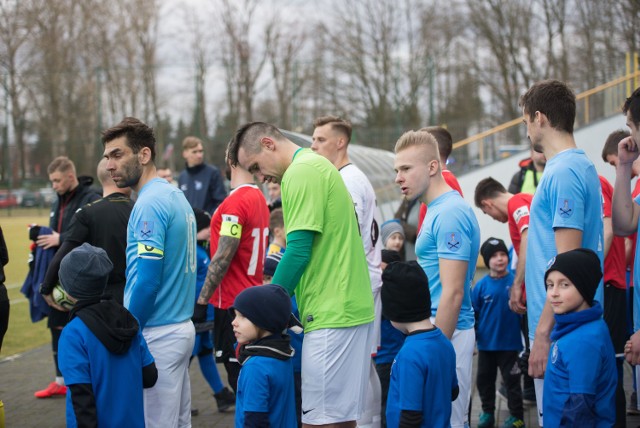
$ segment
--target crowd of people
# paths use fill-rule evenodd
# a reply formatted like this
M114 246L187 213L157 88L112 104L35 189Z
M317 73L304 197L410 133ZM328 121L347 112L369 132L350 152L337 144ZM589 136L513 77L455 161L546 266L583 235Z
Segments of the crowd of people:
M499 368L510 413L502 426L524 428L524 402L536 403L539 426L625 427L626 398L622 383L622 363L640 364L640 316L634 316L633 330L627 328L628 307L640 308L640 292L627 297L627 289L640 282L635 236L640 216L640 187L631 192L630 181L636 175L640 140L640 87L623 104L629 131L613 131L603 148L602 159L616 168L615 186L598 176L593 163L574 142L575 95L563 81L547 80L534 83L519 100L532 152L506 188L490 176L478 182L473 201L485 214L508 225L513 254L503 240L491 237L482 242L478 222L454 175L445 169L453 140L446 128L432 127L404 133L395 144L395 180L405 200L395 218L381 223L373 186L347 154L352 132L350 121L327 115L315 120L311 148L303 148L288 139L272 124L254 121L239 128L229 143L225 157L228 196L220 170L204 163L204 142L192 136L183 141L184 169L175 183L171 172L156 168L154 130L136 118L127 118L102 133L103 157L96 169L103 195L96 194L67 157L56 158L47 169L58 198L52 206L50 227L31 227L35 256L24 292L31 296L32 313L49 320L56 377L46 388L35 393L38 398L66 396L67 426L190 427L193 414L188 366L195 356L221 413L234 410L237 427L462 427L469 426L473 358L477 349L477 387L482 404L478 427L495 427L496 376ZM54 299L58 286L76 303L70 311ZM409 227L407 211L419 206L418 227ZM489 273L474 284L479 256ZM407 245L414 245L416 261L406 261ZM222 381L215 362L224 365L228 386Z

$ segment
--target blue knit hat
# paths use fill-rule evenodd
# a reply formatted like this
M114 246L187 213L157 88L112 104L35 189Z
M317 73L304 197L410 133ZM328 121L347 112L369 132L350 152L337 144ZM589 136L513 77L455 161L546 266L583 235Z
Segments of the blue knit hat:
M273 284L267 284L250 287L244 290L237 295L233 305L229 310L236 310L258 327L263 329L272 333L279 333L287 328L291 314L291 299L285 290L281 286Z

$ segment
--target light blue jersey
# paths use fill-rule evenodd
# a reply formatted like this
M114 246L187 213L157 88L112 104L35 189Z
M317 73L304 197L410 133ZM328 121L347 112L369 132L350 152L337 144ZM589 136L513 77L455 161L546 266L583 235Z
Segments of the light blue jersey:
M530 212L530 222L528 231L525 275L529 336L533 339L546 299L546 290L543 276L557 254L555 235L555 228L567 228L581 230L583 233L581 246L595 251L600 259L602 269L603 255L603 218L601 185L594 166L582 149L570 149L559 153L547 162L544 173L532 201ZM603 302L603 288L601 280L594 299Z
M433 200L427 207L427 213L416 241L416 253L418 261L428 277L431 296L431 305L432 315L436 316L442 292L442 287L440 279L439 259L458 260L469 262L464 289L464 294L456 329L461 330L471 329L474 325L474 313L471 302L471 294L470 290L475 271L480 245L480 233L476 217L471 208L463 199L457 191L450 191Z
M183 322L192 317L195 294L196 270L196 227L195 216L182 191L160 178L154 178L144 185L140 191L129 220L127 232L127 263L126 276L127 280L124 295L124 305L128 308L132 295L136 289L136 281L139 277L137 269L139 257L161 258L163 262L161 282L155 302L149 302L154 308L145 326L158 326Z

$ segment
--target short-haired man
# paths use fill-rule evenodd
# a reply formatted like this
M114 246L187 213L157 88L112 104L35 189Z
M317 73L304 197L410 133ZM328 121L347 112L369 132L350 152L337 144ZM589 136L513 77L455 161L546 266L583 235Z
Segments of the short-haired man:
M468 420L469 401L471 394L472 361L475 344L474 317L470 292L480 245L480 230L472 209L459 194L446 183L441 171L441 162L435 137L425 131L408 131L396 142L394 167L397 173L396 182L400 187L403 195L409 200L418 199L429 206L421 232L416 241L416 254L418 262L424 270L429 280L432 313L435 314L434 322L451 341L456 353L456 371L461 392L452 405L451 427L464 427Z
M573 134L576 106L574 93L565 83L555 80L546 80L535 83L521 98L520 103L523 109L523 118L533 150L544 153L547 163L532 202L527 244L527 256L525 268L525 278L531 354L529 360L529 373L535 380L539 422L542 427L543 379L550 347L550 336L554 323L553 311L546 298L544 275L549 264L556 255L580 247L593 250L603 262L603 252L602 192L596 169L583 150L577 148ZM602 301L603 291L601 282L596 294L596 300Z
M271 282L282 286L291 294L295 293L305 331L302 354L302 421L304 426L324 426L355 427L355 422L361 415L369 377L370 345L374 312L369 273L351 197L337 169L326 159L291 142L274 125L255 121L240 128L228 146L231 164L239 164L263 181L281 182L284 219L287 230L287 248Z
M188 365L195 341L195 330L191 319L195 297L196 265L196 224L193 210L180 190L158 177L154 162L156 143L153 129L137 119L129 117L103 132L102 139L108 171L119 188L130 187L139 194L130 217L127 230L127 264L124 304L137 319L150 351L155 359L159 374L156 386L144 391L145 420L148 427L185 427L191 424L191 398Z
M612 218L614 233L627 236L638 232L640 213L640 196L631 197L630 181L633 173L633 165L638 158L640 143L640 86L632 94L625 102L623 106L623 111L626 117L626 123L630 130L630 135L619 142L618 147L618 160L616 168L616 177L613 198L613 211ZM640 364L640 316L638 310L640 306L640 271L638 267L640 263L640 252L636 241L635 255L633 263L635 267L632 280L634 285L633 302L634 311L633 322L634 333L625 346L625 354L628 362L635 365ZM638 370L635 374L638 378Z
M93 181L91 177L77 177L74 162L65 156L61 156L54 159L49 165L47 170L53 189L58 196L54 201L51 208L49 224L52 233L39 235L36 242L38 246L46 249L59 247L66 240L70 223L75 212L81 207L90 202L97 200L100 196L90 187ZM68 321L69 316L68 312L52 307L48 316L47 325L51 332L53 356L56 373L55 381L50 383L47 388L35 392L35 398L45 398L66 394L63 377L58 365L58 345L61 332Z
M453 189L457 191L464 197L460 184L454 174L446 168L448 158L451 154L453 147L453 140L451 134L446 128L439 126L423 127L419 130L428 132L436 139L438 146L438 150L442 171L442 175L446 183ZM407 241L404 245L414 246L416 237L422 226L427 210L426 204L420 203L417 220L417 226L409 225L410 212L416 204L416 202L403 201L400 208L405 207L407 212L400 213L400 215L396 214L396 217L400 217Z
M240 367L236 357L234 345L236 341L232 324L233 318L229 311L236 297L245 289L263 283L263 265L266 255L269 233L269 212L265 198L262 192L256 185L252 174L239 166L230 166L231 177L230 184L232 189L229 195L216 210L212 217L210 246L211 260L208 266L208 271L194 310L194 322L205 322L208 303L214 305L215 346L217 360L223 363L227 372L229 384L236 392Z
M380 345L380 327L382 312L380 294L382 283L381 256L382 248L380 238L380 223L378 218L376 194L367 176L355 165L351 161L348 154L348 147L351 138L352 128L350 121L334 116L324 116L315 119L311 149L329 160L339 171L352 198L358 221L361 236L367 260L376 316L374 323L373 340L371 344L371 352L374 357ZM370 378L365 415L358 422L358 426L369 426L376 420L381 419L380 413L381 407L381 392L379 378L372 358L371 363Z
M192 207L201 209L212 214L226 196L226 191L222 177L219 170L215 166L209 165L204 162L204 157L203 142L199 138L192 136L187 136L182 143L183 150L182 154L186 164L185 168L180 174L178 178L179 187L184 193Z

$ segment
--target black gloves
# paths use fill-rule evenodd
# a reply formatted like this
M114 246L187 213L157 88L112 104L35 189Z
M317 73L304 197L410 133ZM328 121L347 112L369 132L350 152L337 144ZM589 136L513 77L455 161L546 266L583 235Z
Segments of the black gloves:
M193 311L192 321L194 324L203 323L206 321L207 315L208 304L200 304L196 303L194 307L194 313Z

